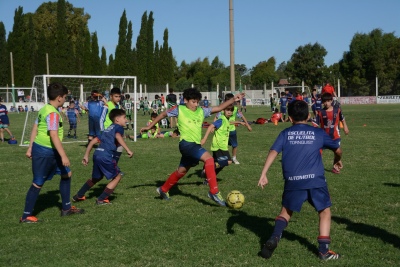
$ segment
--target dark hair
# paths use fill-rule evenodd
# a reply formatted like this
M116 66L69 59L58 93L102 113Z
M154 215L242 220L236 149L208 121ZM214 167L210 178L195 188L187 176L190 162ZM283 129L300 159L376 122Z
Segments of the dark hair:
M67 87L66 87L60 83L56 82L52 83L47 87L47 93L48 97L50 100L54 100L58 97L60 96L62 97L68 94L68 90Z
M183 95L184 99L188 100L192 100L192 99L200 101L202 97L202 94L196 89L198 88L188 88L183 91Z
M279 111L278 108L275 108L274 112L278 112Z
M68 103L70 104L74 104L76 103L72 100Z
M304 121L308 119L309 113L309 109L308 104L304 101L300 100L296 100L288 104L288 114L292 119L295 122Z
M125 94L125 98L128 99L130 99L130 95L129 94Z
M286 95L285 92L281 92L281 96L282 96Z
M234 109L234 105L232 104L228 106L223 110L233 111Z
M151 114L151 118L155 118L159 115L158 114L154 112L152 113Z
M235 97L234 96L232 93L227 93L226 95L225 93L224 101L227 101Z
M121 94L121 92L120 88L115 87L110 90L110 95L119 94Z
M114 122L115 118L121 116L125 115L126 114L124 110L122 109L112 109L109 114L109 117L112 122Z
M180 135L179 129L176 129L172 132L178 135Z
M328 93L323 93L321 97L322 103L333 100L333 98L332 94Z

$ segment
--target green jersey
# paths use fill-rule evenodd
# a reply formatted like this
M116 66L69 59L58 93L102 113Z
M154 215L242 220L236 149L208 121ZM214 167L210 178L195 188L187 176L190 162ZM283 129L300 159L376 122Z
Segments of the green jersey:
M214 132L214 133L211 146L211 151L215 151L219 150L228 151L229 132L230 124L228 118L225 117L225 115L221 115L219 118L222 122L221 126L217 129Z
M229 122L235 122L236 120L236 118L238 113L238 109L235 105L234 108L232 115L229 119ZM229 126L229 130L231 131L235 131L236 129L234 124L230 124ZM220 114L223 114L223 110L222 113Z
M177 119L179 125L180 137L180 141L184 140L188 142L193 142L197 144L200 144L202 132L202 124L204 120L204 112L202 108L197 108L195 112L189 109L184 105L178 105L179 113Z
M47 120L46 119L49 114L54 113L58 114L59 118L58 129L58 135L61 141L62 141L63 137L63 132L62 117L58 110L53 106L49 104L47 104L41 109L40 110L38 116L38 130L37 135L34 141L35 143L45 147L51 148L55 149L54 145L51 140L48 128ZM51 119L50 122L52 121Z
M130 99L128 100L124 99L126 100L123 100L123 106L126 113L126 115L131 115L132 113L133 104L131 100Z
M107 129L112 123L111 118L110 120L109 115L110 111L116 108L119 109L119 105L115 105L112 101L108 101L110 102L107 102L107 108L108 106L107 113L105 116L104 125L104 129Z

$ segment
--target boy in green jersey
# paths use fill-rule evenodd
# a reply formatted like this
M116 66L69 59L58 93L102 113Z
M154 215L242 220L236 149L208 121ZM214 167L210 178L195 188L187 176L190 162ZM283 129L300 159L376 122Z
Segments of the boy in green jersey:
M214 113L219 112L242 98L244 94L237 94L236 96L216 107L202 108L198 105L202 97L201 93L195 88L189 88L183 91L184 105L175 106L161 113L147 126L141 129L141 132L149 130L161 120L166 117L177 117L179 127L180 135L179 149L182 156L177 170L171 174L165 183L157 189L158 194L165 200L170 200L169 193L170 188L176 184L189 170L192 167L196 166L200 161L204 162L204 168L210 190L207 196L221 206L227 206L219 191L217 182L213 157L201 145L202 126L204 119Z
M132 127L132 131L133 129L132 115L133 103L131 99L129 94L125 94L125 99L123 101L123 108L125 111L127 120L126 127L127 125L127 130L129 130L129 126L131 123Z
M102 114L100 119L100 123L101 131L102 132L109 127L112 123L111 119L109 118L109 114L112 109L118 109L120 108L119 103L121 99L121 92L120 88L111 88L110 95L110 101L109 101L104 105Z
M20 221L22 223L35 223L39 221L32 213L41 189L46 181L52 179L55 174L61 174L60 187L59 186L62 205L61 216L65 216L84 213L84 209L79 209L71 205L70 198L70 187L72 174L70 168L70 162L62 146L63 132L63 124L62 117L58 108L63 106L68 91L66 87L59 83L51 83L47 89L47 94L49 99L49 103L39 110L37 123L33 127L30 139L31 141L26 154L27 157L32 159L32 163L33 181L27 193L26 198L24 211Z
M229 152L228 145L230 130L230 124L238 124L245 125L245 123L237 121L229 121L233 114L234 108L233 104L224 109L222 115L208 127L206 132L201 142L202 147L205 143L210 133L213 133L211 148L213 155L215 165L215 169L216 175L225 167L231 164L232 160ZM202 172L202 177L205 178L205 168ZM207 180L205 180L203 184L207 184Z

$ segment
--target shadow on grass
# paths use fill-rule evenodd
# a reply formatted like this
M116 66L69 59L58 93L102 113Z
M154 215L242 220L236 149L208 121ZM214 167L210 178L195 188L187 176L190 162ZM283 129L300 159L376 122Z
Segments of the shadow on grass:
M400 184L396 183L383 183L384 185L392 187L400 187Z
M206 188L208 193L208 184L206 187L201 180L197 182L177 183L176 185L171 188L169 192L171 198L175 195L179 195L187 197L197 201L198 202L204 205L213 206L219 206L216 204L212 203L212 199L211 202L206 201L203 199L198 197L198 196L187 193L182 192L179 188L179 187L192 185L203 186ZM143 184L136 185L128 187L128 189L131 188L148 187L152 187L155 189L161 186L165 183L165 181L157 180L159 181L155 181L155 183ZM158 196L155 196L155 199L162 199Z
M232 210L228 211L233 215L227 220L227 234L234 234L234 230L233 228L236 223L243 227L251 231L260 238L260 250L273 232L275 219L261 217L257 216L249 215L245 212L236 210ZM282 233L282 238L292 241L296 241L308 249L308 250L317 255L318 251L317 247L305 238L286 230Z
M391 244L395 247L399 249L400 249L400 237L385 230L378 227L362 223L356 223L346 218L336 217L338 216L332 216L332 220L339 224L345 224L347 225L346 229L355 233L380 239L384 242L387 243Z
M60 200L60 194L59 190L54 190L50 191L47 191L47 192L43 194L39 194L39 195L35 204L34 210L33 214L36 215L45 210L52 207L58 207L61 211L62 206Z

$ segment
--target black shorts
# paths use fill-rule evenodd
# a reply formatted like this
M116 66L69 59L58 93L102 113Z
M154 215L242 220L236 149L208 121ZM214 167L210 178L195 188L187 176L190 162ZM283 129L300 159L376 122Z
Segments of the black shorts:
M213 151L213 155L214 161L218 161L218 159L226 160L230 161L232 160L230 155L229 151L217 150L218 151Z

